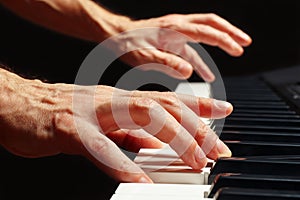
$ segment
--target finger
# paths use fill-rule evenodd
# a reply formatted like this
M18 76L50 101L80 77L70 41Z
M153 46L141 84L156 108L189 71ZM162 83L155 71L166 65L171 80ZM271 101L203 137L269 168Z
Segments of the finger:
M207 98L201 98L188 95L182 95L169 92L162 93L154 92L151 95L153 99L154 99L170 113L174 116L177 121L192 135L200 146L205 155L212 159L216 159L220 157L231 157L231 152L228 148L208 126L199 119L199 116L204 117L209 117L214 116L214 118L222 118L226 116L232 112L232 106L230 103L213 99Z
M173 109L180 107L180 101L181 101L200 117L210 118L214 119L223 118L227 116L232 112L233 108L231 104L227 102L209 98L198 97L190 95L183 94L179 94L172 92L150 92L139 91L131 93L137 97L146 97L151 98L156 101L170 113L174 116Z
M184 104L180 102L178 98L174 98L170 94L168 99L168 100L163 103L160 101L164 107L176 120L180 125L179 131L175 133L168 129L164 130L163 128L159 131L156 129L161 125L155 123L151 124L156 128L151 127L148 130L153 133L157 132L156 137L157 137L170 144L170 146L174 148L176 152L186 152L188 153L182 156L184 161L186 161L185 158L188 158L190 149L179 149L180 146L184 147L184 144L190 144L191 149L195 148L201 152L201 156L208 156L213 159L226 156L228 157L232 155L230 151L225 144L218 140L218 136L206 125L199 118L193 111ZM153 114L155 118L160 119L163 115L162 113L154 112ZM172 121L166 121L165 125L166 124L172 127ZM194 136L198 145L194 145L194 140L190 138ZM167 132L171 134L160 136L159 134ZM183 140L182 137L186 137ZM185 130L188 132L186 134ZM172 139L172 141L169 140Z
M223 118L231 114L233 110L233 106L228 102L214 99L210 98L197 97L188 95L178 94L177 93L178 98L192 110L199 116L202 117L214 119L218 119Z
M231 156L231 152L227 146L222 142L211 128L201 121L201 119L193 112L186 106L183 103L180 111L177 110L178 116L179 112L180 112L182 116L180 122L182 126L186 128L189 132L195 139L200 146L205 155L210 158L215 160L220 157L229 157Z
M209 25L223 32L225 32L229 34L233 39L241 45L243 46L247 46L251 44L252 42L252 40L249 35L248 35L238 28L230 23L226 20L217 15L213 14L192 14L187 16L189 18L191 22Z
M113 97L111 109L99 109L98 118L102 131L103 129L102 124L110 125L106 133L122 129L143 129L163 142L168 143L187 164L196 169L202 169L206 164L207 160L205 155L192 136L177 122L175 118L156 102L150 98L143 98L135 97L129 98L120 94Z
M133 152L137 152L142 148L161 148L165 145L162 142L144 130L143 129L131 130L121 129L123 130L120 130L109 133L105 135L117 144L117 145L126 149Z
M219 138L216 134L215 132L208 128L206 129L202 127L204 126L199 126L202 128L198 128L194 137L195 137L195 139L201 147L204 152L207 156L209 158L215 160L221 157L231 157L232 154L230 150Z
M105 172L112 177L119 181L124 182L152 182L150 178L134 163L125 155L124 155L116 145L98 130L97 124L92 124L90 121L80 117L73 116L69 113L59 113L56 114L53 122L54 124L57 140L57 144L60 148L63 153L74 154L79 154L84 156L93 162L97 167Z
M154 70L162 72L174 78L181 79L186 79L190 77L193 71L193 68L190 63L189 63L183 59L178 56L168 52L164 52L160 50L154 50L156 51L151 50L152 55L150 56L157 63L146 64L140 67L141 69L146 70Z
M112 177L117 180L121 182L131 182L152 183L152 180L131 160L125 155L121 151L115 144L104 135L98 132L96 128L88 128L87 125L82 124L78 127L78 131L84 131L84 134L81 135L81 139L87 151L82 152L84 156L91 160L95 165Z
M186 164L190 165L193 169L199 169L203 168L206 164L207 160L205 155L192 136L188 132L185 128L181 126L175 118L156 102L151 99L147 98L134 98L130 106L130 110L131 116L134 122L140 125L146 131L159 139L163 142L169 144L171 148L173 148Z
M239 56L243 53L243 49L240 44L239 44L227 33L216 29L210 26L202 24L186 24L182 26L182 32L188 35L194 40L213 46L217 46L222 49L230 55L235 56Z
M203 81L212 82L215 80L215 76L214 75L206 64L195 50L187 44L186 44L181 48L180 55L180 56L190 63L193 67L197 74L205 80Z

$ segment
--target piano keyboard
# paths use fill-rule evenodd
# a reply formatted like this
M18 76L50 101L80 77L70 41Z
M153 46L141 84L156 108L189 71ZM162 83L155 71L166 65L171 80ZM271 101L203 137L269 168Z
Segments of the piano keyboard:
M155 184L121 183L110 200L129 200L142 199L169 200L195 199L200 200L205 199L228 200L253 199L257 200L264 199L278 200L289 199L300 199L300 115L296 112L297 108L275 91L270 85L257 76L244 78L229 78L224 80L227 94L227 100L233 104L234 112L226 120L220 137L228 146L233 154L231 158L221 158L216 161L209 160L207 167L200 171L194 170L184 164L174 151L167 147L163 149L141 149L134 161L154 180ZM218 127L218 123L214 122L214 126ZM208 120L206 124L212 124ZM184 88L184 85L177 88Z

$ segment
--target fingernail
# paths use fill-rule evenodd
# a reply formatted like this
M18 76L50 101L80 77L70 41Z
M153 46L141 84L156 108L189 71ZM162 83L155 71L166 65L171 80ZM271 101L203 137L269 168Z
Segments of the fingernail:
M217 142L216 146L217 144L218 155L219 153L218 157L231 157L232 154L229 148L219 139L218 138Z
M241 53L243 52L243 48L239 45L237 43L233 42L232 44L232 48L236 51L239 51L237 52Z
M148 179L142 176L138 181L140 183L151 183L153 182Z
M218 109L222 110L226 110L227 112L227 110L232 108L232 106L229 102L217 100L214 100L214 104Z
M247 41L251 41L251 38L246 34L244 33L241 35L244 40Z
M215 79L215 78L214 74L210 73L211 74L208 74L204 77L203 78L205 81L210 83L214 81Z

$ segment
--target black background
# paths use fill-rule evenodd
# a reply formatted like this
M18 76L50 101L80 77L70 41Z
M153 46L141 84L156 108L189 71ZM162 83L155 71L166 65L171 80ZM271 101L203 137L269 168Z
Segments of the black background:
M228 0L224 1L208 0L159 0L146 1L128 0L104 0L100 2L105 6L116 12L130 16L137 19L155 17L170 13L215 13L225 18L249 34L253 40L253 44L245 49L245 53L242 57L234 58L214 47L205 47L216 63L223 76L233 76L253 74L273 69L286 67L300 63L300 7L297 0L273 1L265 0L261 1L255 0ZM62 155L39 159L26 159L8 154L3 151L0 157L0 199L14 199L18 197L36 199L109 199L117 184L112 180L104 175L90 163L84 159L79 157ZM32 24L16 16L0 6L1 35L0 40L0 61L12 68L15 72L30 76L46 79L50 82L60 82L73 83L78 68L85 57L93 48L96 44L68 37L48 30ZM113 67L102 81L103 84L114 85L115 81L129 68L117 61Z

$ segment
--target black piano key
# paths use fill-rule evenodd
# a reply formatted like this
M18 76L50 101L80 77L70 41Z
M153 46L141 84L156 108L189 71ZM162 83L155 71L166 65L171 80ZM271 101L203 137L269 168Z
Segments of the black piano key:
M276 161L294 162L300 162L300 155L279 155L277 156L255 156L247 157L248 160L261 160Z
M300 191L300 177L296 177L292 176L293 177L279 176L262 175L238 174L219 174L215 179L209 192L209 193L208 197L212 199L219 189L226 187L238 187L242 188L261 189L270 189L287 190L291 190Z
M227 78L229 79L224 78L223 80L225 84L226 89L231 89L244 87L243 88L255 89L260 88L269 88L265 83L258 79L258 77L254 77L256 78L247 79L249 78L243 79L236 78L238 79L232 78ZM255 86L257 87L254 87Z
M229 97L240 96L244 97L245 96L249 96L262 97L260 96L267 97L273 97L278 96L275 93L269 90L249 90L249 89L244 91L238 90L240 89L236 89L234 90L227 90L227 95L228 93Z
M227 124L225 123L223 127L223 130L232 131L238 130L241 131L261 131L278 132L285 132L292 133L296 132L299 133L300 131L300 127L294 126L270 126L261 125L253 126L245 125ZM222 127L216 127L219 129ZM219 126L217 123L216 126Z
M241 109L245 108L250 109L258 109L275 110L287 110L291 108L287 105L271 105L267 103L266 103L263 105L251 105L237 104L233 104L232 102L234 109Z
M219 158L215 164L212 168L208 180L210 185L214 179L218 174L229 173L255 174L258 175L267 175L290 176L300 176L300 172L299 168L300 164L300 158L287 160L290 157L285 155L282 159L278 159L277 160L278 156L272 158L272 156L265 157L243 158L237 158L233 157L229 158Z
M276 119L300 119L300 117L299 115L291 114L283 114L285 115L281 114L259 114L259 118ZM253 113L235 113L235 112L231 114L230 113L229 117L225 118L227 119L231 117L246 118L257 118L258 116L257 114Z
M221 188L217 193L214 198L216 200L295 200L299 200L300 196L299 191L280 190L276 190L256 189L234 188Z
M299 152L300 125L299 121L300 117L295 110L291 107L266 84L257 77L246 78L229 78L225 83L227 94L227 100L233 104L234 110L232 114L226 118L224 126L220 138L228 144L229 148L233 150L233 155L248 155L248 158L220 158L212 168L209 178L210 183L216 175L221 172L228 173L241 173L256 174L252 177L261 177L261 181L268 181L262 178L267 175L284 176L300 176L297 169L300 165ZM230 196L228 190L224 192L221 190L225 195L216 196L216 198L231 199L288 199L285 192L273 190L265 191L254 190L250 191L243 190L234 190L234 195ZM295 196L293 192L288 192L291 199L300 199L300 196ZM238 187L247 187L248 182L244 182ZM219 126L216 122L216 128L221 130L223 126ZM283 154L296 154L295 156L285 155ZM279 154L279 156L274 157L274 155ZM255 185L254 181L250 184ZM267 155L271 155L263 157L262 155ZM282 183L286 186L289 185ZM262 193L258 195L255 194Z
M275 155L300 155L300 144L294 143L296 144L282 143L275 143L261 142L241 141L224 141L224 142L229 148L232 152L232 156L237 157L254 156Z
M296 111L288 110L275 110L259 109L250 109L244 108L242 109L235 109L234 108L233 113L242 113L257 114L259 116L261 114L269 114L286 115L295 115L297 114Z
M238 104L239 105L245 105L243 106L252 105L276 105L280 106L283 105L281 106L288 105L285 102L281 101L274 101L276 102L271 101L267 102L257 101L240 100L234 100L230 102L234 105Z
M273 92L267 92L253 91L249 90L244 92L240 92L239 90L230 90L230 93L229 91L227 97L254 97L260 99L258 98L263 98L267 97L270 98L268 97L275 99L280 99L277 94L276 94Z
M227 96L227 100L229 101L238 100L246 100L261 101L281 101L281 99L279 97L275 96L251 96L246 95L244 96Z
M257 116L257 118L246 118L230 117L226 118L226 123L232 124L247 125L265 125L282 126L299 126L300 128L300 119L272 119L260 118L260 116Z
M246 131L222 131L220 138L222 140L229 140L248 141L255 141L274 142L280 142L295 143L299 143L300 141L300 132L298 133L287 133L281 132L277 133L271 132L262 132L254 131L256 132Z

